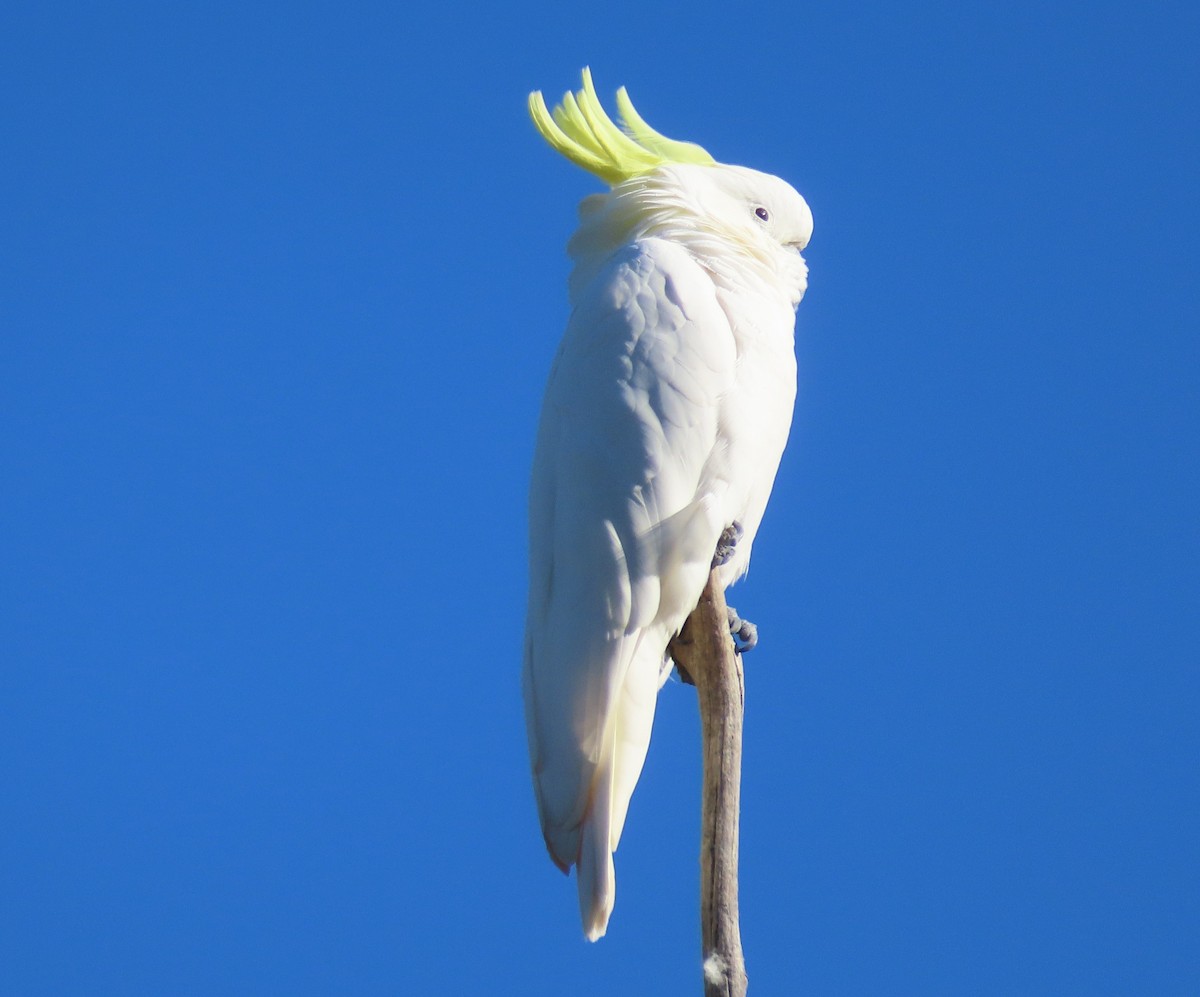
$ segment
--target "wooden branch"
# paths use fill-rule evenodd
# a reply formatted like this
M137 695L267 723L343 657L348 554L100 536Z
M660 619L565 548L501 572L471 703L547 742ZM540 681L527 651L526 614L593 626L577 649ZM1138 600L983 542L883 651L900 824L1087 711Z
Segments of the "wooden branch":
M748 986L740 937L738 902L738 868L740 781L744 695L744 678L740 655L736 653L730 632L723 588L714 570L697 606L669 648L683 679L696 685L701 719L703 762L701 862L701 922L705 997L744 997Z

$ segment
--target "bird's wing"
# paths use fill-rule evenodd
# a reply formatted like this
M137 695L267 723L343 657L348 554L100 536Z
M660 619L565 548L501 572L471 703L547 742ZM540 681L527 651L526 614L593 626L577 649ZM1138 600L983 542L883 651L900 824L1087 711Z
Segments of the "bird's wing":
M609 864L646 751L666 643L698 600L721 528L719 501L718 404L731 383L736 355L730 327L706 273L677 245L651 238L620 250L578 298L553 369L543 404L530 496L530 584L524 666L527 730L543 829L551 855L564 871L579 860L581 826L595 811L604 810L596 830Z

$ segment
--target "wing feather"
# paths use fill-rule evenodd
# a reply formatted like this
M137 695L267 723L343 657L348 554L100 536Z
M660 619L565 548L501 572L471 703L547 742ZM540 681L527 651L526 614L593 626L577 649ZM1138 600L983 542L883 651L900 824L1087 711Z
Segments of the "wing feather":
M602 932L612 903L611 872L597 866L596 842L615 850L631 795L645 758L666 644L698 599L722 523L718 497L725 484L713 458L718 448L720 400L731 389L736 357L732 333L708 275L678 245L650 238L620 250L578 297L547 387L539 429L530 498L530 585L523 680L531 757L544 835L553 858L564 871L579 861L581 898L589 933ZM581 855L583 828L592 817L605 826L592 827Z

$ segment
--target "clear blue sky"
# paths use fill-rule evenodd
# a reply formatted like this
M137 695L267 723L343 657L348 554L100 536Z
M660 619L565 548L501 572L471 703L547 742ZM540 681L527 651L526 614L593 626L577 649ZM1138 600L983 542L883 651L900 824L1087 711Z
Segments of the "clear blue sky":
M610 936L594 947L581 940L574 891L544 856L529 785L519 687L527 475L541 390L566 315L564 250L578 200L599 184L545 147L524 114L530 88L558 97L590 63L605 100L624 83L651 124L731 161L782 174L807 196L816 217L809 292L799 314L800 395L793 432L749 576L731 598L762 630L748 669L742 870L743 928L753 994L1194 994L1200 991L1200 544L1198 231L1200 17L1194 4L646 4L609 4L7 3L1 21L0 522L0 991L9 994L692 994L698 992L698 737L693 690L669 684L618 858L619 894Z

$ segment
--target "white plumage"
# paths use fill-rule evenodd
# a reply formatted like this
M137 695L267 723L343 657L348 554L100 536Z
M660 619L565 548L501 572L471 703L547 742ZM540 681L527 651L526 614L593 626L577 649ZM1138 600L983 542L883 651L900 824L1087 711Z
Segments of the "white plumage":
M564 872L576 864L584 931L593 940L604 934L616 894L613 856L647 751L658 690L671 668L665 648L700 598L722 530L736 522L744 531L720 575L726 586L744 574L790 428L796 380L793 334L795 309L805 290L807 270L798 253L812 233L811 213L798 193L777 177L714 162L701 150L664 139L622 107L626 125L657 160L649 166L622 158L619 145L596 121L594 92L587 74L575 108L585 106L585 127L571 115L570 95L554 116L561 130L546 137L571 158L613 182L611 191L582 201L580 226L568 247L575 264L570 283L572 313L546 388L536 448L530 498L530 579L523 676L529 744L540 817L549 853ZM586 144L586 128L607 160L607 174L562 141Z

